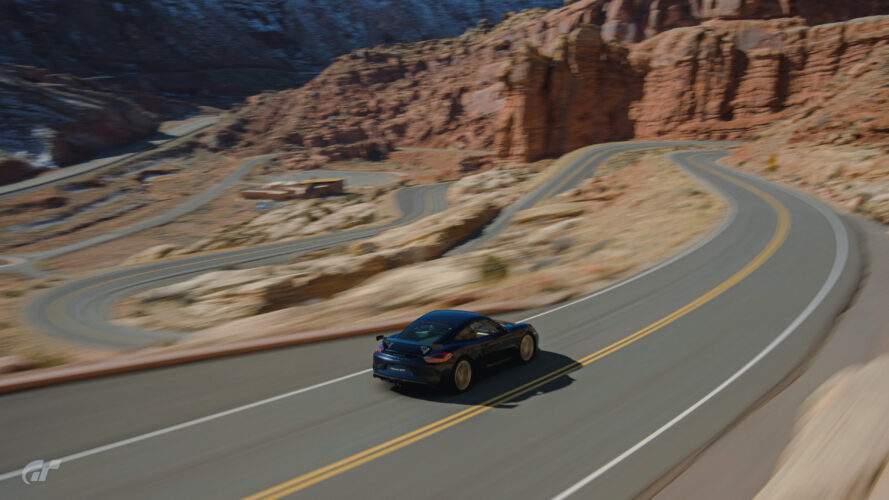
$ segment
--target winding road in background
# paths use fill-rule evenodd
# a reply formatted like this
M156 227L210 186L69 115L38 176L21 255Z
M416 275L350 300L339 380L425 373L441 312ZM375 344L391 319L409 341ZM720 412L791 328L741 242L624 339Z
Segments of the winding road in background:
M671 154L671 159L722 193L732 206L724 223L709 236L673 259L606 289L557 306L503 316L505 320L530 320L541 334L541 354L530 365L505 368L479 380L468 393L457 395L396 391L369 376L373 339L366 336L294 347L14 393L0 398L0 426L5 434L0 467L0 498L279 498L291 495L313 498L371 497L562 498L627 498L642 491L711 440L792 371L818 343L855 289L860 264L856 244L842 220L825 206L797 192L717 165L721 152L691 151ZM152 286L224 265L293 257L292 242L122 269L78 280L46 294L29 308L28 316L53 334L101 343L143 338L139 332L104 332L105 307L150 280ZM612 153L644 147L673 146L678 143L638 143L604 146L587 152L517 203L533 203L573 186ZM33 460L61 458L60 469L50 471L46 481L29 487L20 480L21 468ZM445 207L414 207L418 216ZM492 224L506 224L514 209Z
M388 223L325 235L252 247L208 253L105 271L69 281L39 297L25 308L25 316L30 323L45 333L74 342L119 348L142 347L180 337L182 333L139 329L111 322L108 318L109 309L115 302L144 290L181 281L202 273L239 266L254 266L286 262L309 252L348 242L370 237L392 227L409 223L445 209L447 205L445 194L448 184L435 184L404 188L395 195L402 213L399 218Z
M57 169L37 177L6 185L0 186L0 199L21 194L72 180L79 176L89 174L134 158L141 154L182 138L195 134L208 128L219 121L217 116L207 116L189 120L162 133L158 133L147 139L133 143L105 156L75 165Z
M109 321L109 310L114 303L145 290L181 281L215 269L286 262L309 252L373 236L387 229L406 224L444 210L449 206L445 197L447 184L408 187L398 192L396 200L403 216L389 223L322 236L199 255L100 272L68 281L38 298L26 307L25 316L33 326L49 335L74 342L118 348L142 347L179 338L182 332L147 330L123 325ZM597 165L614 155L624 152L666 146L710 146L724 143L690 141L623 143L595 148L581 155L506 209L476 238L461 246L451 250L449 254L472 250L488 242L507 227L513 214L579 185L583 180L593 176ZM247 161L220 184L171 211L136 225L40 253L14 256L28 258L23 265L104 242L168 222L203 205L216 197L256 165L274 156L267 155Z

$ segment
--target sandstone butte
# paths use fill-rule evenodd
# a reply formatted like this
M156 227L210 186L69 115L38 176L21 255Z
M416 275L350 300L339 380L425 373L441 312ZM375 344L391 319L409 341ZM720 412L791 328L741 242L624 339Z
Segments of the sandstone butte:
M637 2L586 0L552 11L535 9L510 16L497 26L481 25L453 39L384 46L354 52L336 59L325 71L302 88L262 94L249 98L241 109L227 117L204 141L249 152L292 151L306 165L353 157L371 158L395 145L495 150L501 156L530 160L559 155L588 144L612 140L666 138L746 139L820 93L825 83L889 42L889 17L871 17L811 27L806 22L834 21L858 14L889 11L885 2L860 3L855 7L839 7L827 1ZM653 35L637 44L628 42Z

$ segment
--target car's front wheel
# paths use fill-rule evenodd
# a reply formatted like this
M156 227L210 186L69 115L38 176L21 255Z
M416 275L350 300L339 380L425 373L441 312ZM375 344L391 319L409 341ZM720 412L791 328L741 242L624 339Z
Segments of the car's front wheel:
M472 364L465 358L459 360L456 364L452 373L452 386L457 392L462 392L469 388L472 381Z
M519 358L522 363L529 363L534 356L536 351L536 347L534 339L531 334L527 334L522 337L520 342L519 349Z

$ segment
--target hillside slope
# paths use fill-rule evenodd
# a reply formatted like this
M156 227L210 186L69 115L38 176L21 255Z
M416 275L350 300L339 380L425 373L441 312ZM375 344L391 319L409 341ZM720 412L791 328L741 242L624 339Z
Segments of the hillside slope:
M96 83L64 75L54 75L36 68L0 64L0 138L0 150L18 154L40 167L69 164L84 160L103 150L125 144L154 132L160 121L158 115L147 111L132 100L109 92ZM21 175L3 175L6 182L20 181ZM164 104L163 100L146 96L149 102Z
M422 39L455 36L484 18L499 21L504 12L531 7L554 7L562 4L561 0L387 0L320 1L310 0L174 0L142 0L114 2L101 0L12 0L0 3L0 43L3 47L0 62L31 65L83 77L99 77L118 86L192 97L215 103L232 101L226 98L248 95L261 90L296 87L329 63L332 58L359 47Z

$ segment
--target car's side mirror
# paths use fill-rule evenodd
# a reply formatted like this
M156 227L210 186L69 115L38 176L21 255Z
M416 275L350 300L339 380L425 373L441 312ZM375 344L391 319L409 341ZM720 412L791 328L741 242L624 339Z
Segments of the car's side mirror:
M385 335L378 335L377 337L376 335L376 340L378 341L382 340L386 338Z

